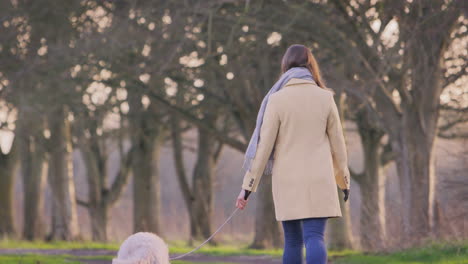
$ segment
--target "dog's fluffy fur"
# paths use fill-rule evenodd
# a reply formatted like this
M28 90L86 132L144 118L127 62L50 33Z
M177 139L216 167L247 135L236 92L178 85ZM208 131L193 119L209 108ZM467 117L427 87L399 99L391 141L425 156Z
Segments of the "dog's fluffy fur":
M168 247L162 239L156 235L152 233L144 232L139 232L128 237L122 244L119 249L117 258L113 258L112 264L169 264L169 252Z

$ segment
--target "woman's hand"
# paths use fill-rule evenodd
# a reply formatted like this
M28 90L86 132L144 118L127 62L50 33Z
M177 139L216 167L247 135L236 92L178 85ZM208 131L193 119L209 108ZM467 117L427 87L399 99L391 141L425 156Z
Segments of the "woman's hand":
M236 207L243 210L247 204L247 200L245 199L246 195L246 191L243 189L242 189L237 198L236 203Z

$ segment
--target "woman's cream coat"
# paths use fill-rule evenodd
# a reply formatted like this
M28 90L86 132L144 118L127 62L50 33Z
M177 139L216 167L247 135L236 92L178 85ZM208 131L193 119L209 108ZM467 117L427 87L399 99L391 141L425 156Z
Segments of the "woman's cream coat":
M270 96L266 107L258 145L256 155L252 162L251 169L244 176L242 188L255 192L261 179L267 161L274 145L275 146L274 161L272 173L272 189L276 215L276 219L280 221L313 217L342 217L336 185L341 189L350 189L350 175L347 163L347 152L341 124L336 104L331 91L319 88L314 81L292 78L277 92Z

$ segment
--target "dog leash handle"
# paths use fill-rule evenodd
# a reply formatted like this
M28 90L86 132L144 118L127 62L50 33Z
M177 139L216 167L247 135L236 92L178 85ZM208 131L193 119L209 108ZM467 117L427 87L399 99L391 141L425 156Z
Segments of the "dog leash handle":
M245 193L244 196L244 200L247 200L249 196L251 193L251 191L245 190L244 189Z

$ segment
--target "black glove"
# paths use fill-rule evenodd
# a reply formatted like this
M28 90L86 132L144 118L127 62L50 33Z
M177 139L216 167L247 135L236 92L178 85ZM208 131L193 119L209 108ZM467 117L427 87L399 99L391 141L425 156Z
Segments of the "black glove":
M244 200L247 200L249 195L251 194L251 191L245 190Z
M342 190L344 194L344 201L346 202L347 201L349 197L350 189L346 189Z

